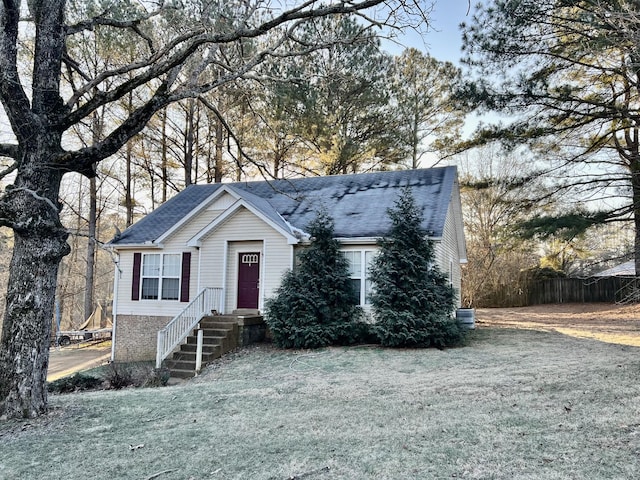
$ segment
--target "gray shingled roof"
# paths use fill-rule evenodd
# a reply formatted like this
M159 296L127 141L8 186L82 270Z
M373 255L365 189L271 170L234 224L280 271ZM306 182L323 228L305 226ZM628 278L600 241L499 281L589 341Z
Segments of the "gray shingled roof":
M288 230L287 222L295 228L305 230L319 208L324 206L334 219L336 236L345 238L368 237L382 237L388 232L390 225L386 212L395 202L402 188L409 185L424 216L423 228L434 238L442 236L447 211L457 174L456 167L441 167L439 168L302 178L285 180L245 182L227 184L192 185L123 232L119 238L112 240L111 245L120 246L153 242L194 209L203 206L203 202L224 185L229 187L265 216L283 228Z

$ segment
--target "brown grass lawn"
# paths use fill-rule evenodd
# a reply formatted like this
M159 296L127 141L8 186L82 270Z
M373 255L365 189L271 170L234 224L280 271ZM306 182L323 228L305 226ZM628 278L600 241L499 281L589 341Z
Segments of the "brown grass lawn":
M467 347L452 349L384 349L376 347L331 348L314 351L282 351L266 346L236 352L183 385L152 389L133 389L51 396L51 414L37 420L0 422L0 479L15 480L218 480L281 480L292 479L317 480L493 479L506 480L624 480L640 478L640 349L638 345L638 308L601 306L552 306L530 309L478 311L478 329L471 334Z
M517 308L478 309L476 313L477 320L481 326L489 326L527 329L545 331L554 331L579 338L588 338L610 343L635 346L640 347L640 305L586 304L556 304Z

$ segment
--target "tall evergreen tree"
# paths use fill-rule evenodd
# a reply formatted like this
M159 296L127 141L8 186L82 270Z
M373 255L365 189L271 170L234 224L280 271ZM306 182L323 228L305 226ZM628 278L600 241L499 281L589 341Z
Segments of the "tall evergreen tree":
M311 146L309 154L319 162L314 168L324 174L345 174L377 169L400 163L407 154L400 141L400 126L395 112L390 103L392 58L381 50L379 40L373 31L361 31L358 20L353 16L322 18L313 24L308 24L302 35L308 42L319 34L330 47L301 58L301 79L295 93L301 107L299 120L307 145Z
M465 112L453 99L456 86L461 80L461 70L449 62L442 62L414 48L408 48L399 56L394 57L392 95L395 101L395 110L399 120L400 138L401 145L410 153L410 168L418 168L424 155L434 154L439 158L443 157L454 144L453 138L460 138Z
M467 86L466 93L484 112L492 111L508 115L504 124L480 128L475 139L478 143L501 138L507 145L522 144L530 147L540 171L563 197L572 197L576 208L540 217L528 225L530 231L544 238L550 233L569 238L593 226L605 223L619 224L632 219L635 225L635 270L640 272L640 92L640 2L627 0L494 0L479 3L471 22L463 27L463 49L468 53L464 61L475 70L467 77L476 79Z
M375 329L382 345L395 347L400 346L416 347L427 346L445 347L460 342L463 332L451 316L456 304L454 289L435 264L433 243L422 228L422 213L415 203L411 190L407 187L403 191L392 208L387 211L392 223L388 237L382 240L380 252L374 259L370 271L370 277L375 286L371 301L376 322Z
M347 261L339 249L339 242L334 239L334 226L332 218L324 210L320 210L308 228L312 241L310 246L299 254L297 267L286 274L275 296L267 302L265 320L271 330L276 345L285 348L314 348L337 344L354 343L358 330L358 321L362 312L353 296L351 287Z

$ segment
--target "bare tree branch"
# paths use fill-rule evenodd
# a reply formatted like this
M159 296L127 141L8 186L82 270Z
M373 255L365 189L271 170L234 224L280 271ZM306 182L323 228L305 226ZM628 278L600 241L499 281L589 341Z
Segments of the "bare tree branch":
M30 102L22 86L17 69L17 54L18 26L20 17L20 0L8 0L0 3L0 31L4 32L0 36L0 99L11 124L14 133L19 140L25 140L39 122L30 109Z
M262 176L266 178L275 178L267 168L261 163L250 156L242 147L242 142L239 141L234 132L232 127L227 123L219 110L210 102L204 97L200 95L199 99L207 108L213 112L228 134L237 144L240 155L247 160L258 169ZM240 158L235 158L238 167L242 168L241 160Z
M317 4L317 0L309 0L302 5L264 22L254 28L242 27L229 32L216 34L209 33L205 28L195 29L175 38L166 46L147 58L120 68L104 72L78 90L66 103L67 108L73 108L81 98L93 92L96 87L109 78L137 71L142 72L109 92L100 92L67 116L61 126L66 129L100 107L120 99L137 88L159 78L175 67L179 66L199 48L206 45L220 45L233 43L239 40L261 37L275 30L282 25L292 22L319 18L331 15L356 13L380 4L382 0L370 0L337 4L307 9L307 7Z
M17 161L16 163L14 163L4 170L2 171L0 171L0 180L1 180L8 175L17 170L18 165Z
M107 26L120 29L129 29L136 33L141 38L145 41L151 52L155 54L155 48L152 39L140 29L140 24L160 14L162 10L166 10L170 8L168 6L151 12L132 20L117 20L107 17L108 10L99 15L90 19L66 27L66 35L73 35L88 30L93 30L97 26Z

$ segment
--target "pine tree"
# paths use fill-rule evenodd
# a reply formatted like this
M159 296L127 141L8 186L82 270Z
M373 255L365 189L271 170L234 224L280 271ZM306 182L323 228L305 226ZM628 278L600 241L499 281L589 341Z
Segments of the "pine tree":
M393 224L387 237L380 242L381 250L374 260L370 269L370 277L375 286L371 300L376 323L374 328L382 345L395 347L400 346L416 347L425 346L445 347L459 342L462 338L462 331L458 324L451 318L455 305L455 294L453 288L435 264L433 243L422 229L422 212L416 207L410 188L405 188L392 208L387 212Z
M339 243L334 238L334 226L332 218L324 210L320 210L307 228L311 239L311 245L298 255L298 266L293 270L286 273L274 297L267 301L265 320L271 330L275 344L283 348L314 348L337 344L349 344L357 341L362 311L353 295L351 288L347 261L339 249Z

